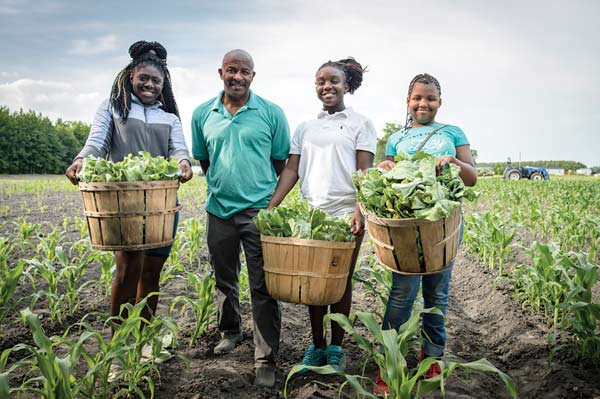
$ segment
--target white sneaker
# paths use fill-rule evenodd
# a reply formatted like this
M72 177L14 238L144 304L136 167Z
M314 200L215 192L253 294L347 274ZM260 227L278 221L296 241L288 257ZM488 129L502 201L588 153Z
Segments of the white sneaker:
M145 344L142 349L141 352L142 361L148 362L152 361L152 356L153 348L151 344ZM166 349L162 348L159 354L154 360L154 364L159 364L163 363L171 358L172 354L168 351Z

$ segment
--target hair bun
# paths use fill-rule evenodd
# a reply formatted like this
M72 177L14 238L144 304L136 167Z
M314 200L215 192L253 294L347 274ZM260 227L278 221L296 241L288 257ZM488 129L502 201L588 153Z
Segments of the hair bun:
M158 42L153 42L139 41L132 44L129 49L129 53L132 59L136 59L142 56L150 51L154 51L157 57L166 62L167 52L165 48Z

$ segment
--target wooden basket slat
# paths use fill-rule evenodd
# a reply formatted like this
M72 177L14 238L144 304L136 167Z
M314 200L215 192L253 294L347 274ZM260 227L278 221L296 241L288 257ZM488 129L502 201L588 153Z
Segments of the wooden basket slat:
M119 220L111 219L104 219L100 218L98 219L100 226L101 234L103 243L110 245L116 245L120 244L122 239L121 230L121 226ZM115 209L119 210L119 200L117 192L100 192L95 194L96 208L98 212L114 210Z
M425 224L419 227L421 243L422 244L425 268L424 272L431 272L440 271L445 266L444 259L445 245L440 246L436 244L443 240L445 238L444 233L444 220L442 219L435 223Z
M92 247L104 250L142 250L167 246L173 243L173 224L176 212L179 208L176 204L176 194L180 183L176 179L167 181L133 182L87 183L79 184L88 225Z
M144 216L133 216L131 217L120 217L118 219L122 225L122 245L136 245L144 242ZM120 211L145 211L145 194L144 190L129 190L120 192Z
M402 251L397 253L397 257L398 271L405 271L411 273L420 273L419 259L418 248L417 250L416 239L417 227L414 225L407 225L406 227L399 229L390 228L389 232L391 239L394 243L413 242L414 245L401 246ZM399 248L399 246L395 244L395 248Z
M452 215L438 221L430 221L412 218L408 219L388 219L377 217L366 210L361 204L361 211L365 217L368 231L371 237L378 261L387 268L396 273L411 275L425 275L443 272L456 255L458 247L458 230L461 220L461 211L458 207ZM418 253L417 236L417 228L422 248L425 270L421 270Z
M162 241L167 237L164 236L165 232L165 215L159 215L151 215L146 217L146 239L151 242ZM160 190L151 190L146 192L146 211L152 211L165 209L167 189L162 189Z
M321 242L324 248L318 246L319 241L302 239L261 236L262 241L266 284L271 295L279 300L310 305L327 305L336 303L340 300L344 293L355 243L341 243Z

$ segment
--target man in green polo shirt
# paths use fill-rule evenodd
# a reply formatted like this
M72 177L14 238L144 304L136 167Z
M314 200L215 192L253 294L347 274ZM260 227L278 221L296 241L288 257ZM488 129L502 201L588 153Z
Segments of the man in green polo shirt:
M240 251L243 244L248 271L251 293L255 350L256 385L272 387L275 381L275 361L280 337L281 315L278 302L268 294L265 283L260 235L252 220L260 208L266 208L277 183L277 177L283 169L290 150L290 138L288 124L283 111L276 105L256 95L249 89L255 75L253 60L245 50L233 50L224 55L219 74L224 83L224 91L214 98L197 107L193 114L192 123L193 156L200 161L208 186L206 209L208 216L207 241L215 274L219 312L219 329L223 335L221 342L214 348L215 354L220 355L231 352L242 339L242 329L239 305L239 289Z

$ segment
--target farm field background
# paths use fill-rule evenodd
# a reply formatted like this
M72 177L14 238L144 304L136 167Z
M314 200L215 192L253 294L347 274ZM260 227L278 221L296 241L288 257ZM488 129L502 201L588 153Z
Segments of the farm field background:
M597 281L600 238L600 178L553 178L549 181L508 181L482 177L475 188L482 193L478 202L465 207L465 238L454 269L448 313L448 354L468 361L484 358L513 378L521 398L600 398L600 325L600 287ZM22 322L19 312L29 307L39 319L47 337L64 335L73 342L93 330L106 342L111 332L105 324L111 275L114 264L111 253L94 251L87 245L87 233L79 191L62 176L4 176L0 178L0 323L0 352L20 344L37 346L30 327ZM155 378L156 398L281 398L287 373L301 358L310 341L308 314L304 306L283 304L283 322L276 387L271 390L253 387L253 350L247 278L242 270L242 309L244 316L244 341L232 354L216 358L211 351L219 338L214 321L207 248L205 243L204 178L196 177L178 191L183 208L175 247L162 276L158 315L164 321L163 332L171 327L179 345L170 351L180 357L157 366L161 379ZM366 239L354 286L353 311L384 312L380 295L385 292L386 273L377 263L370 245ZM461 374L446 381L447 398L509 398L501 381L495 377L473 373L467 380ZM343 379L309 375L292 379L288 387L288 398L336 398ZM29 372L27 349L15 350L0 359L0 372L11 370L6 379L13 388L40 374ZM349 350L348 372L362 375L366 357L349 336L344 344ZM106 350L96 341L90 340L83 343L86 352L93 354ZM91 366L81 358L71 369L80 378ZM59 357L69 351L68 343L58 340L53 349ZM374 379L376 366L367 361L364 374ZM347 386L343 388L343 397L358 397ZM72 326L84 318L87 330ZM186 298L197 305L181 310ZM29 392L20 397L37 397ZM416 355L408 361L416 363ZM117 391L107 388L111 395Z

